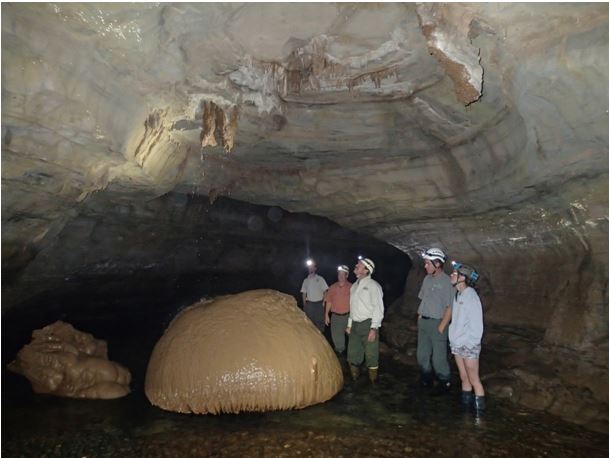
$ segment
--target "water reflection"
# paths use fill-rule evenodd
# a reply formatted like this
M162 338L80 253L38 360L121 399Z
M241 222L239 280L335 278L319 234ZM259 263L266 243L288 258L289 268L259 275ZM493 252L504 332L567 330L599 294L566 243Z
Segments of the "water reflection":
M608 436L592 432L549 416L522 409L490 398L486 412L478 416L472 411L463 411L456 388L450 396L433 397L416 386L417 374L408 367L400 365L384 355L378 385L372 388L364 375L356 384L349 382L346 369L346 386L336 397L326 403L295 411L212 416L185 415L163 411L148 404L140 384L128 397L112 401L84 401L33 395L14 375L5 374L3 386L2 423L2 452L9 456L248 456L586 456L608 456Z

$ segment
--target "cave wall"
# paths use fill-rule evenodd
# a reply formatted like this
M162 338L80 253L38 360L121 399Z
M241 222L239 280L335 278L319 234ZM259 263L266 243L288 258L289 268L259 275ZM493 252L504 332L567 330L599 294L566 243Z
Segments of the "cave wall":
M2 257L3 297L15 305L44 284L87 271L104 276L113 265L122 276L130 272L129 262L172 276L184 266L200 269L194 251L214 257L227 249L227 264L239 270L245 261L231 247L195 246L180 237L159 239L149 202L169 192L205 195L213 202L221 196L329 218L342 226L387 241L416 261L420 250L433 244L482 270L481 289L489 323L532 326L545 332L547 342L579 350L597 346L607 353L608 254L608 4L602 4L221 4L2 4ZM412 313L421 270L408 278L404 314ZM104 268L103 252L112 239L122 256ZM175 224L158 226L175 232Z
M408 256L385 243L341 227L325 219L304 214L293 214L276 207L257 206L224 198L211 202L207 197L193 194L169 193L153 199L113 205L111 213L107 195L97 194L79 208L79 213L65 225L52 244L39 252L27 266L7 277L3 283L3 312L33 301L43 307L47 296L91 293L91 303L107 301L106 307L123 307L132 301L158 303L162 300L184 305L205 296L239 292L254 288L274 288L299 298L301 284L307 273L304 261L311 256L319 262L319 271L330 284L336 280L336 267L340 264L355 265L359 254L373 258L378 265L377 276L387 296L388 305L401 294L410 265Z
M3 369L14 358L17 351L29 341L32 330L62 320L107 339L110 350L121 354L121 363L130 367L140 384L153 346L178 311L204 298L262 288L271 288L294 296L300 305L300 287L307 273L305 260L310 255L320 263L318 271L331 285L336 279L336 269L339 264L355 265L358 255L370 256L377 264L376 278L384 288L384 301L388 311L402 293L411 262L407 255L386 243L342 227L324 218L288 212L277 207L259 206L221 197L212 201L206 196L173 192L158 196L146 194L126 200L116 193L94 193L76 209L74 215L50 242L32 254L28 262L12 263L13 269L3 269L2 298Z
M417 227L417 244L426 241L432 246L438 246L445 250L450 258L476 266L481 275L478 287L484 307L486 323L534 328L545 332L545 341L550 344L596 353L598 362L605 362L607 354L608 321L600 318L608 316L608 275L607 220L602 216L595 217L576 205L564 213L550 214L540 209L536 212L513 212L501 209L493 218L489 216L430 222L425 228ZM404 316L414 316L418 303L417 294L425 273L419 251L412 250L413 268L407 280L405 296L400 304ZM540 220L547 226L543 231Z

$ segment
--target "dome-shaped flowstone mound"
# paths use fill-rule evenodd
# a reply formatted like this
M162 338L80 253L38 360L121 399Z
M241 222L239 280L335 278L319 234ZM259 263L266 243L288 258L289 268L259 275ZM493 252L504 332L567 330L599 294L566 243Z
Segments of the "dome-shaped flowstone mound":
M186 309L176 316L153 350L146 373L145 392L151 403L165 410L187 413L236 413L246 411L260 411L298 409L326 401L334 396L343 386L343 376L339 361L326 340L298 307L294 298L273 290L255 290L233 295L219 297L211 301L202 301Z

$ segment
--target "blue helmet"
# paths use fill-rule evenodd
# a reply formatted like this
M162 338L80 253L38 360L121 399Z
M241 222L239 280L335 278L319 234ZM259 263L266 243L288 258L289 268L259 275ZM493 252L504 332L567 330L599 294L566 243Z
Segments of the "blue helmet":
M474 285L479 278L478 272L471 266L454 261L452 261L451 264L453 269L461 275L465 276L467 280L467 284Z

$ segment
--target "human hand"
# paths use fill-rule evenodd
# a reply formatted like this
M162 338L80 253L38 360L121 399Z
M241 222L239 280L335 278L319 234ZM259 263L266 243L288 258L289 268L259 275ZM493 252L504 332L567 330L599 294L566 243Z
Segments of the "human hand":
M328 314L326 314L325 317L325 323L328 327L330 324L330 318Z
M349 335L351 331L351 327L347 327L345 331L347 335L348 334Z
M374 342L376 338L377 331L373 329L370 329L368 336L368 342Z

